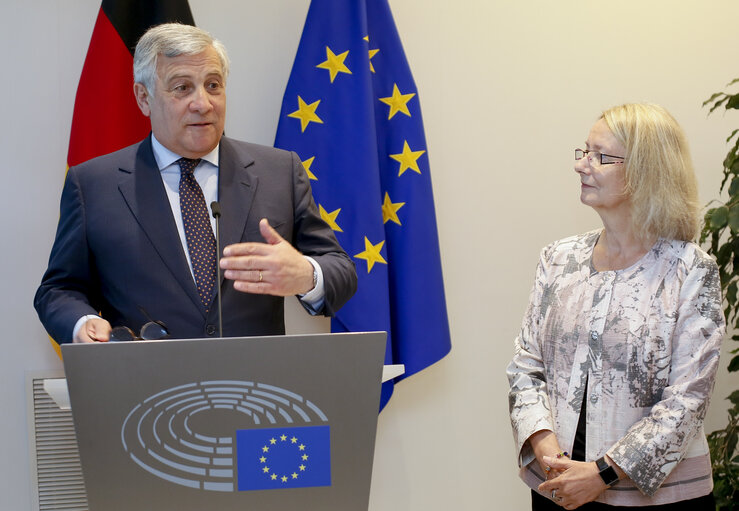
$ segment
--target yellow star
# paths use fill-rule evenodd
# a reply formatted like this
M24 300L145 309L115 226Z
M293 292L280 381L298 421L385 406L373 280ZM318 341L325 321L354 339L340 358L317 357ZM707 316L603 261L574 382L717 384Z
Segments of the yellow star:
M305 450L305 446L304 444L300 444L298 447L300 451L304 451Z
M270 440L270 444L274 444L272 445L276 444L276 440L275 438L271 438Z
M275 473L271 474L271 476L270 476L272 480L276 480L278 476L276 475L278 474L273 474Z
M308 459L308 455L307 454L303 454L302 457L301 457L303 461L307 460Z
M397 224L402 225L398 217L397 212L405 203L404 202L396 203L392 203L389 196L388 192L385 192L384 202L382 206L383 219L383 223L387 223L387 221L391 220Z
M284 442L285 441L287 440L287 436L283 434L283 435L280 436L280 440Z
M265 446L262 449L265 453L269 451L269 447Z
M406 140L404 144L402 153L388 155L393 159L400 163L399 172L398 176L402 176L407 169L411 169L417 173L421 174L417 161L418 158L425 153L425 150L413 151L412 152Z
M263 471L263 473L268 473L270 469L270 468L266 466L262 469Z
M365 251L353 256L360 259L366 259L368 267L367 272L370 272L376 262L378 263L387 264L380 252L384 244L384 240L376 245L373 245L366 236L364 239L365 243Z
M370 60L381 50L377 49L371 49L367 52L369 53L370 64L369 62L371 72L375 74L375 70L373 64Z
M287 482L288 478L286 476L282 476L281 479L281 481L284 482L282 483Z
M291 443L297 443L297 438L293 436L291 439Z
M299 466L300 471L305 471L306 468L305 465L302 464L300 465Z
M327 60L317 65L316 67L328 70L330 74L330 81L332 83L339 72L348 74L352 74L348 67L343 63L348 55L349 51L346 51L338 55L334 54L330 48L326 45L326 50Z
M315 158L315 156L311 157L306 160L301 162L309 178L309 180L319 180L311 170L311 165L312 165Z
M319 212L321 217L334 231L343 232L343 230L337 225L336 219L342 208L337 209L330 213L325 210L322 205L319 204Z
M298 478L298 474L294 472L291 474L293 479L297 479Z
M370 63L369 62L371 72L375 74L375 70L371 61L371 59L381 50L377 49L369 49L369 51L368 51ZM369 36L365 36L363 39L369 43Z
M415 96L415 93L401 94L396 84L394 84L393 89L392 96L383 98L379 98L380 101L390 106L388 119L392 119L396 113L400 112L410 117L411 115L406 104Z
M301 132L304 132L309 123L312 122L323 124L323 121L319 118L315 112L320 102L320 100L315 101L314 103L308 104L298 95L298 99L299 109L287 115L290 117L300 119L301 123Z
M263 456L259 458L260 462L260 463L264 463L266 462L266 458Z

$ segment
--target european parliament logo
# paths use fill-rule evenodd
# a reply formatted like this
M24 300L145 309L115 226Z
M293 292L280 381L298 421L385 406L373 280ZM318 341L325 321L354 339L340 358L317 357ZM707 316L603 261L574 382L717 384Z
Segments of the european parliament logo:
M124 421L121 430L121 441L124 449L138 466L152 475L175 484L197 489L225 492L323 486L331 486L330 425L323 411L309 400L289 390L264 383L228 380L192 383L166 389L149 397L134 407Z

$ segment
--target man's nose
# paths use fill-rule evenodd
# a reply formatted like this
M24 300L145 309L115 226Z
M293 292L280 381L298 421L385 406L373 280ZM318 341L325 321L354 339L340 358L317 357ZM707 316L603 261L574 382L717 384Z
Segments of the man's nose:
M210 101L210 96L206 90L204 85L203 85L196 88L194 92L190 106L191 110L197 111L202 113L212 109L212 105Z

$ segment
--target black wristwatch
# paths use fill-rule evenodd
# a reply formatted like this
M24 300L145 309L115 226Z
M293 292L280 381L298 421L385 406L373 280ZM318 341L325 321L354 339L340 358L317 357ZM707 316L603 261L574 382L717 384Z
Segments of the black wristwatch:
M614 484L619 480L619 476L613 467L607 463L603 456L595 461L601 478L608 487L612 486Z

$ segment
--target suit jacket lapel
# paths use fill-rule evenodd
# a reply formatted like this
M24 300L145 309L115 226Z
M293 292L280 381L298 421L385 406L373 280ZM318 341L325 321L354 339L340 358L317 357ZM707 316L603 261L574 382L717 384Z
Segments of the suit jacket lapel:
M254 159L242 151L238 151L227 137L223 137L220 144L219 165L219 200L223 213L220 224L220 241L221 249L230 244L239 243L242 239L258 182L257 178L249 174L247 168L254 163Z
M199 296L185 255L158 167L153 154L150 136L140 144L136 156L136 161L131 169L121 168L124 177L119 185L119 189L140 226L173 276L193 302L205 316L205 311Z

